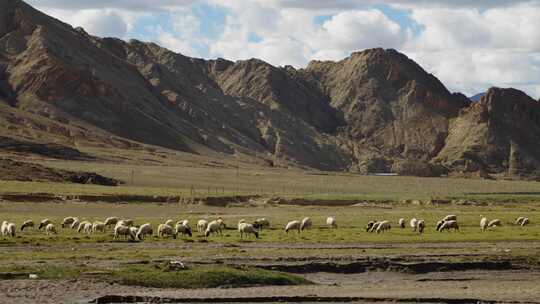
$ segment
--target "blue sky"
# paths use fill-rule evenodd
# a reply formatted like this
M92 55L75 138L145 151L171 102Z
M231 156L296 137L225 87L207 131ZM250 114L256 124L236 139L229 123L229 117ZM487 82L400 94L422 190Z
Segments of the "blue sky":
M481 0L477 1L401 0L379 1L373 0L214 0L29 0L30 4L74 26L83 26L90 34L155 42L172 50L188 56L207 58L222 57L233 60L259 58L275 65L292 65L298 68L304 67L310 60L340 60L355 51L373 47L394 48L406 54L440 79L451 91L460 91L470 95L483 91L492 86L520 88L536 98L540 97L540 6L539 0Z

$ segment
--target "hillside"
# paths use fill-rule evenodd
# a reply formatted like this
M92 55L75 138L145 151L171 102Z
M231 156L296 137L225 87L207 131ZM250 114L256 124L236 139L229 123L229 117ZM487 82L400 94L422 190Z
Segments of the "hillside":
M354 53L339 62L311 62L306 68L276 67L257 59L234 62L223 59L207 60L187 57L170 51L152 43L95 37L40 12L19 0L5 0L0 3L0 136L0 141L33 143L42 147L51 146L83 151L88 147L124 149L141 149L148 147L219 157L232 157L239 155L274 166L296 166L326 170L346 170L362 172L397 172L403 174L432 176L450 172L485 172L524 176L536 174L540 152L534 145L539 129L538 102L516 90L491 89L477 104L462 95L450 93L440 81L404 55L394 50L372 49ZM527 120L514 119L525 115Z

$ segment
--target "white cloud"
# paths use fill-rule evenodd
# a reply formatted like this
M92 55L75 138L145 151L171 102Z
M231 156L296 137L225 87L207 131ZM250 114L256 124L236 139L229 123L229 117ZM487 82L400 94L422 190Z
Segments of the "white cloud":
M164 10L187 6L195 2L195 0L114 0L91 0L93 1L85 0L27 0L28 3L34 6L42 8L51 9L74 10L99 9L97 10L106 9L120 9L124 11L128 11L145 12L159 10Z

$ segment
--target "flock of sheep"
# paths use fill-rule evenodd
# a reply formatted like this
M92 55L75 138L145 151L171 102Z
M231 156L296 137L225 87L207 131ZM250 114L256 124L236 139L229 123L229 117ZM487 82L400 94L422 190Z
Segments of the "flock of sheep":
M80 233L88 234L105 233L111 227L115 239L121 238L135 240L144 240L146 236L155 234L152 226L149 222L138 226L130 219L120 219L116 217L108 217L102 222L79 221L78 217L65 217L61 224L62 228L75 230ZM161 238L171 237L175 238L180 235L192 237L192 231L188 220L182 220L175 223L170 219L163 223L158 225L157 236ZM243 219L239 221L237 226L240 237L252 235L259 239L259 232L264 228L270 228L270 222L265 218L258 218L250 224ZM222 235L222 230L227 227L222 217L215 220L209 221L202 219L197 222L197 231L206 238L212 235ZM436 231L459 231L459 225L456 215L448 215L436 223ZM294 220L287 223L285 227L285 232L294 231L300 232L313 226L311 218L306 217L301 220ZM391 229L391 222L387 220L374 220L369 222L365 228L368 233L380 233ZM502 225L502 221L498 219L489 220L481 215L480 226L481 232ZM44 229L46 235L57 234L57 229L53 222L48 219L44 219L39 223L38 230ZM4 221L1 226L1 236L16 237L16 224ZM411 218L409 225L413 231L422 234L426 226L424 219ZM520 217L515 220L515 225L525 226L530 223L529 218ZM34 221L26 220L20 227L21 232L35 226ZM328 217L326 221L327 226L331 228L337 228L337 223L335 217ZM406 228L406 221L403 217L396 222L401 229Z

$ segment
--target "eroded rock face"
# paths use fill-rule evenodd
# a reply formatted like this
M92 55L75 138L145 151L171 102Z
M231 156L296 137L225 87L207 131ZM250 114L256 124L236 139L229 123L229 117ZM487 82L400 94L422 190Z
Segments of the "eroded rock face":
M80 28L75 29L32 8L19 0L4 0L0 4L0 131L11 137L23 136L44 143L43 138L65 145L74 143L131 148L147 144L200 154L221 153L226 156L240 153L275 166L300 166L328 170L350 170L364 173L383 172L429 176L451 171L507 173L515 175L532 174L538 166L540 152L536 146L538 130L537 102L519 91L493 89L479 102L472 105L464 95L450 93L441 82L404 55L394 50L371 49L355 53L339 62L312 61L305 69L276 67L257 59L234 62L225 59L203 60L177 54L152 43L93 37Z

